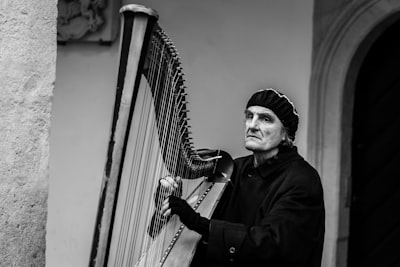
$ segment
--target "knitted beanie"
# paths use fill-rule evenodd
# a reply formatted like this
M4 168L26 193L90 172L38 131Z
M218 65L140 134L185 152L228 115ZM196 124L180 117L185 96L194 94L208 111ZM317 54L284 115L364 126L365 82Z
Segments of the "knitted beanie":
M272 88L266 88L258 91L252 95L247 104L246 107L247 108L251 106L261 106L269 109L273 111L281 121L284 127L287 129L289 137L294 141L296 132L298 127L299 120L299 116L292 101L285 95Z

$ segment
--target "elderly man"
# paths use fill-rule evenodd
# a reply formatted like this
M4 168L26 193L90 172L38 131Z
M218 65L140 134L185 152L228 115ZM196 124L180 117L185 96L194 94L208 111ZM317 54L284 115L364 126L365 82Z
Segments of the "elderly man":
M231 178L232 182L226 190L211 220L200 216L183 200L172 195L164 201L161 211L164 215L177 214L187 227L201 234L202 238L191 266L280 266L313 267L320 266L323 247L325 216L322 187L318 173L298 153L293 143L298 125L299 117L293 104L287 96L273 89L269 88L257 92L250 97L245 110L245 147L253 154L235 160L233 173ZM163 186L177 186L177 182L170 178L162 182Z

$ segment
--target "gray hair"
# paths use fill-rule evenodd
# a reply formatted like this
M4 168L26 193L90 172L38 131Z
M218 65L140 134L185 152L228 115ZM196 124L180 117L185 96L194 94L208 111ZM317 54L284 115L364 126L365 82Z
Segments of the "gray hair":
M288 129L286 127L282 127L282 129L284 137L280 144L282 146L289 147L293 147L294 145L294 140L290 137L288 133Z

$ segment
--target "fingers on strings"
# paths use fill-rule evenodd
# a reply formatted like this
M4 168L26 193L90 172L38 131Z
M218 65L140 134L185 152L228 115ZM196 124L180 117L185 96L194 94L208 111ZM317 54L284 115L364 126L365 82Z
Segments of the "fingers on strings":
M171 176L166 176L160 180L160 184L165 197L164 197L160 211L160 212L163 216L167 217L171 215L171 209L169 208L169 204L168 199L169 195L174 195L178 197L181 197L182 191L182 180L180 176L175 177L175 178Z
M180 185L181 187L182 180L180 176L178 176L175 178L174 178L170 176L163 177L160 181L161 186L165 188L165 190L171 191L172 193L179 189Z
M161 209L161 213L162 215L167 217L171 215L172 212L171 209L170 201L169 203L170 198L166 198L164 201ZM187 204L192 207L193 207L195 203L196 203L198 199L198 195L195 195L190 198L191 199L186 200ZM179 205L179 202L178 203Z

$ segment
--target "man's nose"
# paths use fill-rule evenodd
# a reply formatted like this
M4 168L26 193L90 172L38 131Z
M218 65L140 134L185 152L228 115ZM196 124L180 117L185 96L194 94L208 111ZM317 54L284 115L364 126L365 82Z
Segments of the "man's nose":
M254 130L254 129L258 129L258 121L254 116L249 122L248 126L250 130L251 129Z

